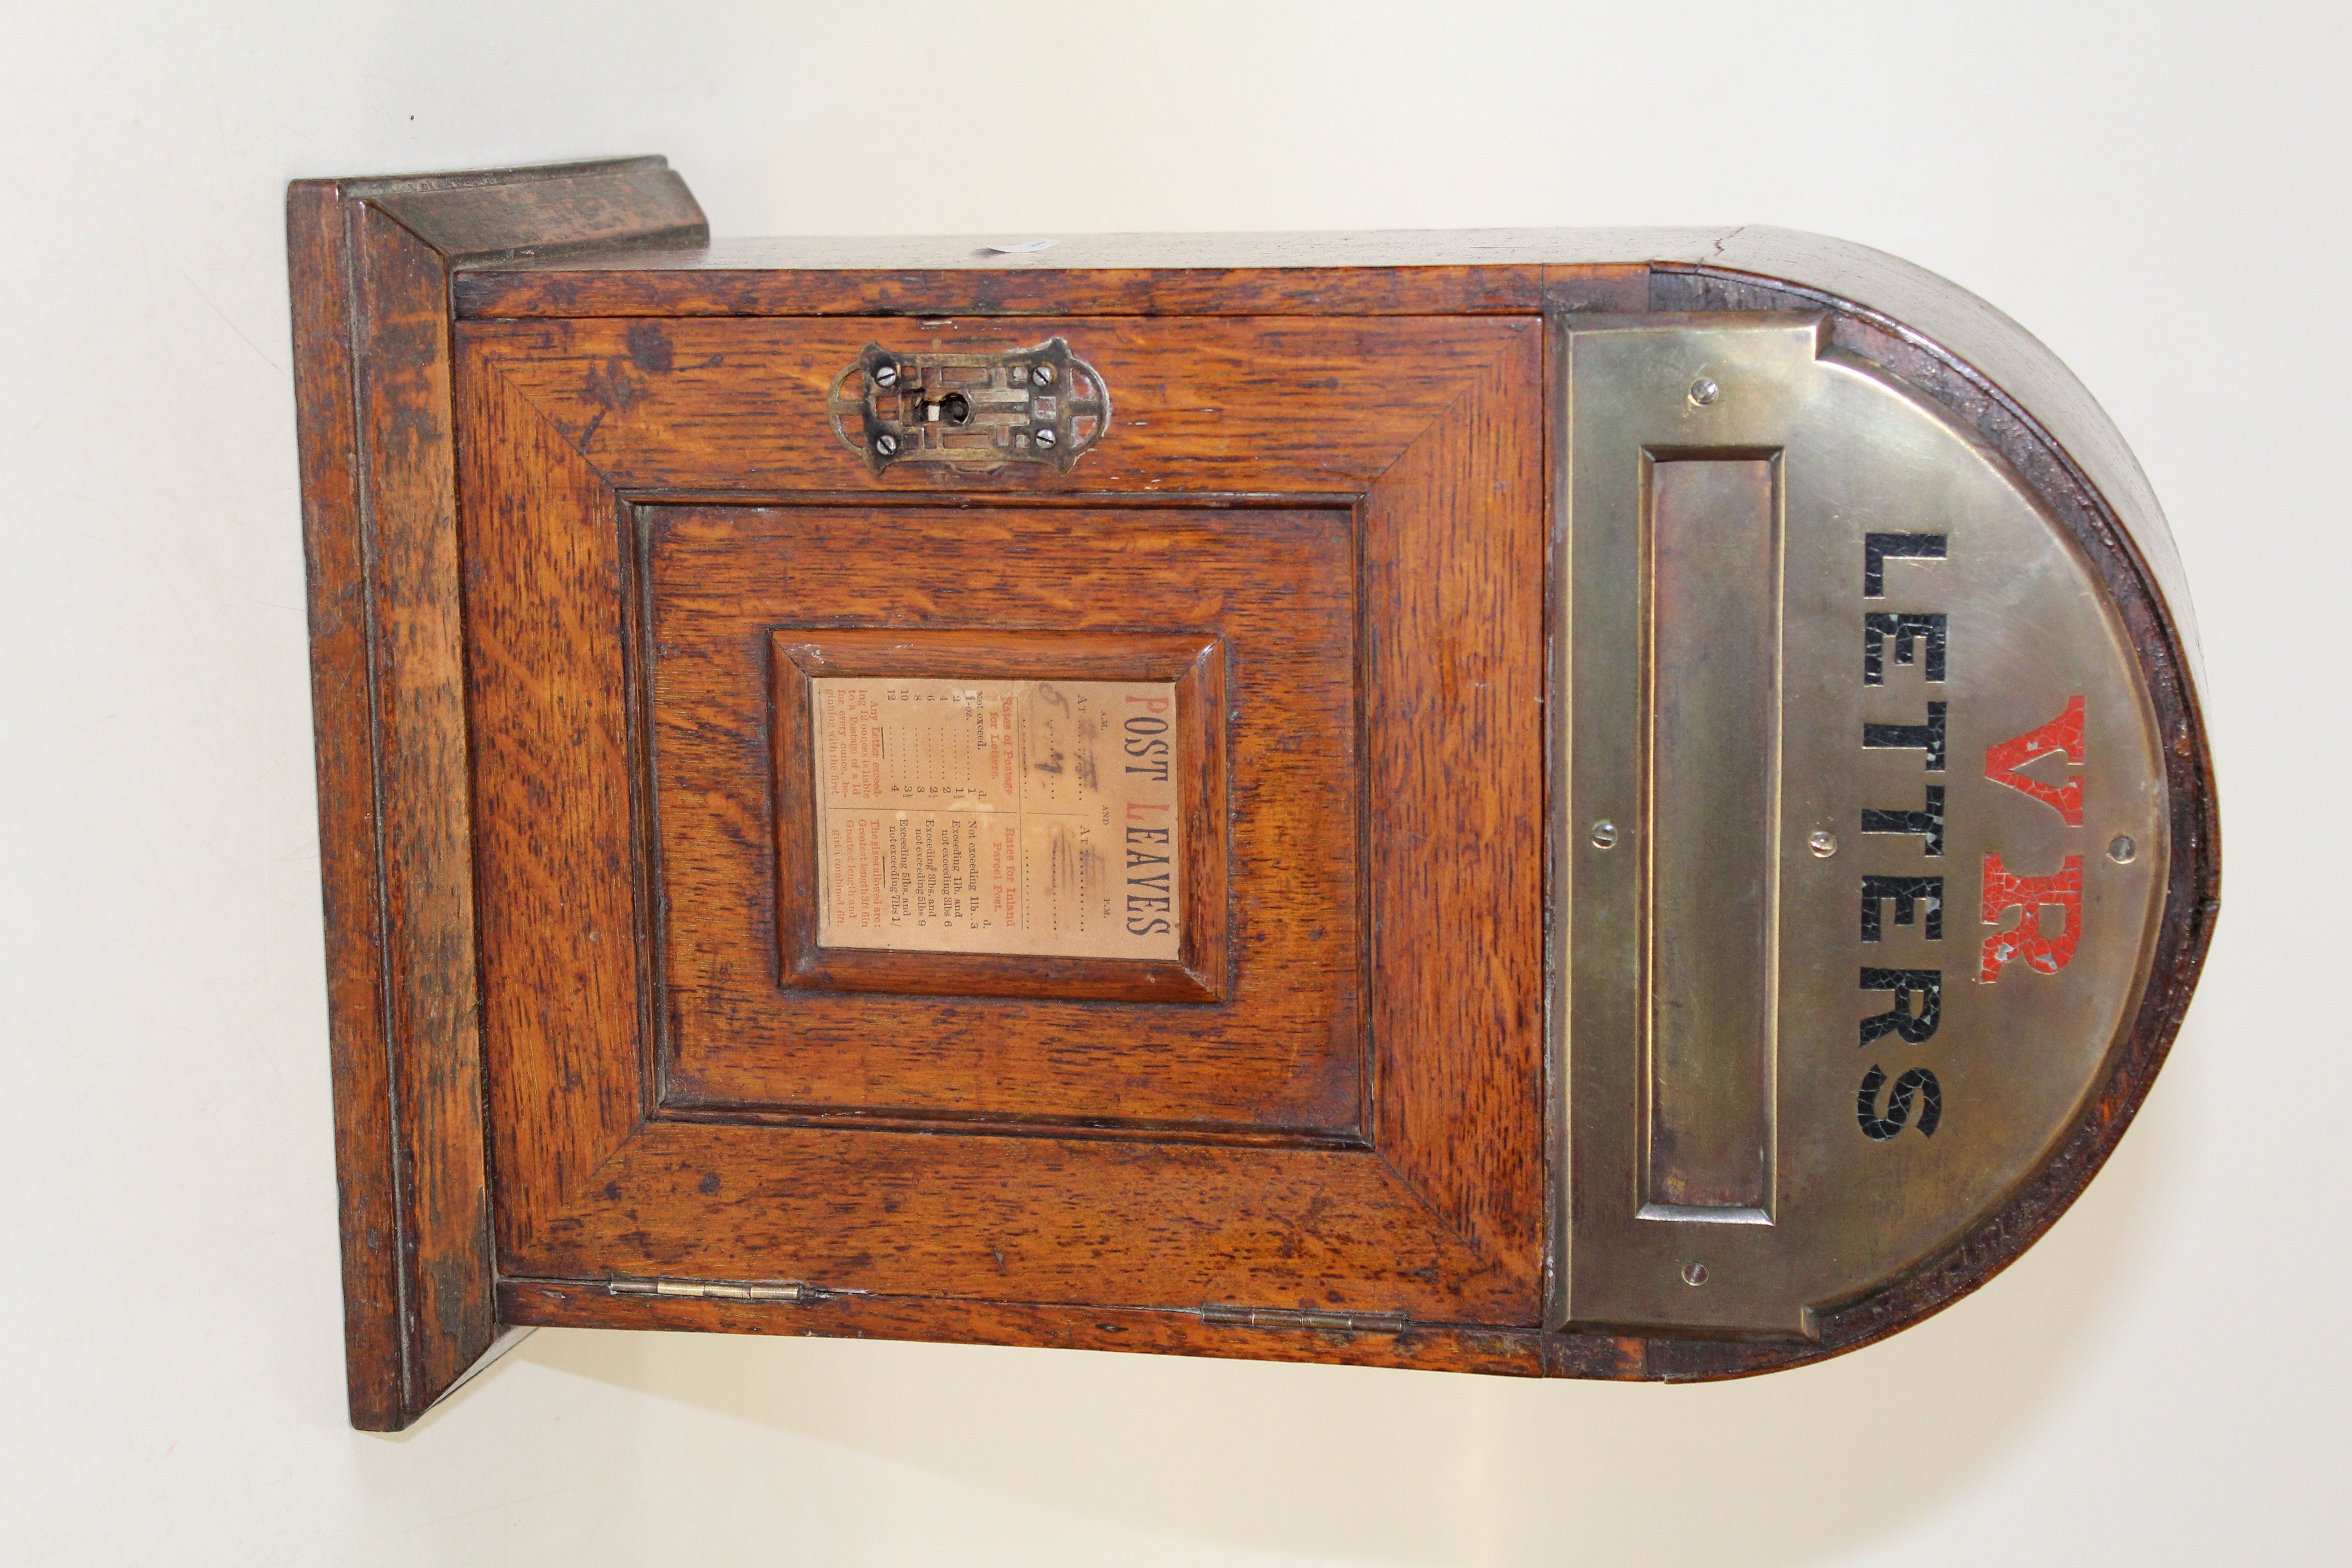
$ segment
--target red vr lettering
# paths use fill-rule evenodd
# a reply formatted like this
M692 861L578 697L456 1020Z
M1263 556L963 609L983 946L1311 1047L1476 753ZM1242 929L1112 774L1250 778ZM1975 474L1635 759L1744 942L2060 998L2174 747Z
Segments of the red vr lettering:
M2051 786L2026 776L2017 770L2042 757L2063 751L2070 766L2082 767L2084 761L2084 700L2080 694L2070 699L2062 714L2029 731L1987 748L1985 755L1985 777L2053 806L2070 826L2084 824L2081 779L2070 778L2062 785Z
M2006 963L2021 960L2038 973L2054 974L2072 960L2080 937L2083 858L2066 856L2060 872L2043 877L2021 876L2007 871L1998 852L1985 856L1981 918L1984 924L2000 926L2010 910L2023 911L2015 928L1990 934L1982 944L1979 979L1982 984L1995 982ZM2042 910L2053 907L2062 911L2062 929L2055 936L2043 932Z

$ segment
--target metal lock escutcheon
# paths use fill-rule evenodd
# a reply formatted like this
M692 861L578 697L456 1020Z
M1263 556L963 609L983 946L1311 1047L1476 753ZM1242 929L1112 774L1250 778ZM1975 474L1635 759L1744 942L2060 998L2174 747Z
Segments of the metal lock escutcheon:
M1064 474L1106 434L1111 416L1110 395L1099 373L1072 353L1066 341L1057 336L1032 348L1000 353L900 353L871 342L836 375L828 393L834 431L877 475L900 463L939 464L961 469L990 469L1018 463L1043 465Z

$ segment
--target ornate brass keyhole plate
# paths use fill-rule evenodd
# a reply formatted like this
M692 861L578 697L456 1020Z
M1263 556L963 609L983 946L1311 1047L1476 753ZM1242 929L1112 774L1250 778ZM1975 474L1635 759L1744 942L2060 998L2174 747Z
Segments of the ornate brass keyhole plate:
M827 395L835 433L877 474L900 462L935 463L965 469L992 468L1013 463L1041 464L1064 474L1105 435L1111 416L1109 394L1098 372L1073 353L1065 339L1056 336L1035 347L1005 353L898 353L871 342L835 378Z

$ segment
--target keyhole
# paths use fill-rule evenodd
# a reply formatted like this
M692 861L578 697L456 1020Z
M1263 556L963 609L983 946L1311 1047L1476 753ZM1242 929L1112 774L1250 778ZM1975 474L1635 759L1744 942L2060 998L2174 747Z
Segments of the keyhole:
M928 416L934 420L943 420L948 423L960 426L967 423L970 417L970 404L965 395L960 393L950 393L927 410Z

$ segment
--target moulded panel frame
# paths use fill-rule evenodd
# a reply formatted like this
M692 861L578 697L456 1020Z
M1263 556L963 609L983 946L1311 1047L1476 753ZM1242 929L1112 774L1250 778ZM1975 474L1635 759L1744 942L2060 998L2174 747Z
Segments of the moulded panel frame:
M1368 992L1370 910L1360 861L1365 831L1361 508L1326 496L1307 506L1266 496L1201 508L1181 495L1038 501L1017 493L949 505L918 495L888 507L843 508L836 500L791 504L638 507L635 665L640 816L647 820L646 904L654 910L657 1090L648 1115L799 1125L1083 1130L1088 1136L1168 1137L1362 1148L1373 1113ZM947 670L987 637L1014 663L1054 646L1096 648L1095 671L1156 668L1118 649L1151 642L1194 661L1213 638L1222 722L1201 739L1221 778L1195 775L1195 805L1220 811L1193 838L1199 885L1227 885L1225 896L1193 910L1202 941L1222 946L1215 998L1177 971L1153 981L1132 964L1027 960L933 966L918 955L850 955L849 968L876 975L872 989L754 982L777 950L808 946L788 898L772 892L778 868L730 826L746 814L791 832L792 788L779 780L755 798L740 754L730 784L719 751L792 746L769 690L778 627L830 619L797 640L901 645L895 664L939 651ZM900 1069L950 1049L976 1074L1052 1047L1055 1035L1150 1023L1131 1043L1214 1094L1160 1096L1155 1104L951 1103L888 1092ZM967 625L980 602L960 590L944 624L913 626L900 614L966 569L992 569L968 535L1017 532L1013 553L1051 600L1090 580L1114 628L1045 632L1034 594L986 601L1013 632L975 635ZM1146 539L1187 551L1191 568L1136 598L1098 575ZM1242 619L1176 637L1131 628L1181 621L1214 583ZM1261 934L1236 923L1226 869L1237 853L1265 867L1252 887ZM868 1032L859 1055L800 1051L793 1041L811 1026ZM1246 949L1258 978L1284 973L1276 1014L1235 998ZM1314 789L1318 809L1284 826L1265 807ZM1285 916L1311 879L1328 917L1308 921ZM1026 1027L990 1037L989 1014L1025 1005ZM675 838L696 868L664 868L661 840ZM1271 793L1264 765L1278 757L1291 783ZM667 552L655 549L655 517L676 521ZM803 584L781 599L761 584L784 579ZM740 586L713 596L714 573ZM1255 1061L1254 1075L1214 1066ZM714 833L736 847L713 858ZM932 983L894 987L908 973ZM966 1026L934 1029L950 1013Z

